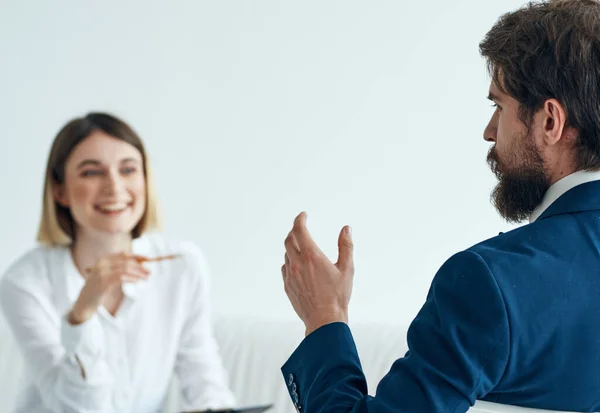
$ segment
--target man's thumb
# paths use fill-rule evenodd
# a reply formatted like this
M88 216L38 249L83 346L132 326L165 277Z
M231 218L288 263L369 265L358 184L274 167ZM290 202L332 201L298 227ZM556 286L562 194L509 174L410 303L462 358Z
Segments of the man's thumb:
M342 230L339 236L338 242L339 256L337 264L339 268L343 270L349 268L353 266L353 244L351 232L351 228L349 226L345 226Z

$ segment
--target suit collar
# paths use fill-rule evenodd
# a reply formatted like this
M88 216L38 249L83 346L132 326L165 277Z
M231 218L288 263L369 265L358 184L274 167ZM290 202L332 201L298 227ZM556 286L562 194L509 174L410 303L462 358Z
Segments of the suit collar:
M558 215L589 211L600 210L600 180L593 180L577 185L569 189L561 195L551 204L545 209L538 219L540 220Z
M541 203L532 213L530 217L530 223L535 221L537 219L558 199L569 190L579 185L586 183L600 180L600 171L583 171L578 171L566 176L555 183L548 189Z

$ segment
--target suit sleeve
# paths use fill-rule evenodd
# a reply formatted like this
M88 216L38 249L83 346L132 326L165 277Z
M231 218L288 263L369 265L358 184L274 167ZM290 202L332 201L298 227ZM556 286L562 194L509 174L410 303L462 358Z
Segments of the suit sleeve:
M306 337L281 369L291 397L298 411L314 413L403 413L466 412L475 401L490 392L503 376L510 350L509 324L504 300L494 277L484 260L475 252L468 250L455 255L445 262L434 278L425 303L409 328L407 339L409 350L404 357L396 361L377 387L376 394L369 397L365 379L350 328L344 323L333 323L322 327Z

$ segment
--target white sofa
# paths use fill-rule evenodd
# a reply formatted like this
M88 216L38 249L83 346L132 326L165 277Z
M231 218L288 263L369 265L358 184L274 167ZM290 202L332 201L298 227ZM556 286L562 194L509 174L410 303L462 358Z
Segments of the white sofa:
M303 338L303 328L300 321L294 322L278 322L238 317L215 317L215 331L229 376L230 385L241 405L253 405L267 403L274 403L273 413L295 413L280 371L281 366ZM393 361L406 353L406 329L397 326L375 325L351 325L371 393L375 388L377 383L388 371ZM14 343L7 332L4 322L0 318L0 413L8 412L15 399L15 384L22 371L22 362ZM526 409L483 402L477 402L469 413L542 413L542 410ZM174 382L165 407L165 412L176 412L178 407L177 384Z

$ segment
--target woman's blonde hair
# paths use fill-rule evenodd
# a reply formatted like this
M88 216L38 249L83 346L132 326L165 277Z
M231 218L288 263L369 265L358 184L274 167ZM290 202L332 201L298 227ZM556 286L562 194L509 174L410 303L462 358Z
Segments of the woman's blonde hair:
M146 184L146 209L142 217L132 231L132 237L137 238L147 231L157 230L161 229L161 222L155 185L153 179L152 172L142 140L128 124L114 116L104 113L90 113L83 117L76 118L67 123L59 132L55 138L51 148L47 164L44 182L42 213L37 236L37 241L52 246L63 246L72 244L75 238L75 223L69 209L56 202L54 194L56 185L63 184L65 179L65 165L69 156L75 147L95 131L101 131L115 138L128 143L140 151L143 161Z

